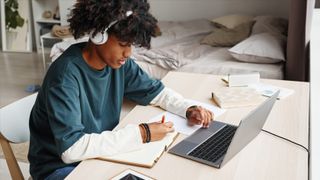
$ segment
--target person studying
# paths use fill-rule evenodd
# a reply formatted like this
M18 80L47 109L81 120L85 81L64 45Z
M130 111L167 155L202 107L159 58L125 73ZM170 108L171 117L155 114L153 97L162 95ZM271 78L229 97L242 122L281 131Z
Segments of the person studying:
M30 132L30 144L28 156L30 164L30 173L33 180L42 179L50 180L65 178L82 160L120 154L138 149L145 144L158 141L166 137L166 135L174 130L173 122L162 122L143 123L139 125L132 124L116 131L112 130L118 125L123 98L129 99L139 104L158 106L187 119L186 123L195 124L200 124L204 127L208 127L213 118L213 114L207 109L188 102L179 94L163 85L161 81L150 78L130 57L132 46L150 48L150 38L156 35L157 21L149 11L150 5L146 0L78 0L71 11L69 22L71 31L75 39L89 34L89 41L70 46L50 67L47 72L31 113L29 122Z

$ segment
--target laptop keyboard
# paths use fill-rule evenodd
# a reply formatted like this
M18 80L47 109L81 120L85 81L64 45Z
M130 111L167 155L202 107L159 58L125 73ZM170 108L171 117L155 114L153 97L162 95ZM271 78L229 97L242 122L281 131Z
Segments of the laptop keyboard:
M237 128L237 127L227 125L224 127L205 141L202 143L188 154L190 156L205 160L212 162L214 162L218 160L221 156L225 155L226 152L230 144L235 132Z

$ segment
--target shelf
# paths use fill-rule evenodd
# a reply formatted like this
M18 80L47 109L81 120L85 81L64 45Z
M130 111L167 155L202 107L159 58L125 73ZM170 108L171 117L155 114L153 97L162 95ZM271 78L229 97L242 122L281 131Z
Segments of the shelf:
M55 36L53 36L51 32L48 32L48 33L41 35L40 38L45 39L62 39L62 38Z
M48 39L50 44L52 41L49 40L62 40L66 38L53 37L53 36L49 34L44 34L41 39L41 33L46 32L48 32L41 29L47 29L47 30L51 29L54 25L68 25L67 19L68 15L70 12L70 10L77 1L78 0L29 0L31 1L32 9L32 15L34 20L33 22L35 38L35 42L36 44L37 50L42 49L41 46L41 41L46 41L45 44L48 45ZM53 19L53 17L49 18L45 18L42 16L45 11L51 11L53 15L54 13L58 13L60 14L60 18L59 20ZM57 7L59 7L59 12L55 12Z
M75 41L73 37L74 36L62 37L53 36L51 32L49 32L40 36L40 39L58 39L64 41ZM81 37L80 40L82 39Z
M35 22L39 23L43 23L56 24L60 24L60 20L56 20L51 18L52 19L45 19L41 18L43 19L39 19Z

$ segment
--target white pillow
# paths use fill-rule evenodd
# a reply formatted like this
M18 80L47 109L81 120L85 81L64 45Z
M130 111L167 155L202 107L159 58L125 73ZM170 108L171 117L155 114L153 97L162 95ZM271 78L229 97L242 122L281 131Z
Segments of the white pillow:
M229 49L229 51L234 58L240 61L254 63L276 63L278 62L285 61L284 48L285 43L285 39L279 36L275 36L268 33L262 33L254 35L253 35Z
M239 25L245 23L252 21L254 17L252 16L244 15L232 14L234 15L229 15L216 18L211 21L217 26L220 27L224 27L229 29L233 29Z

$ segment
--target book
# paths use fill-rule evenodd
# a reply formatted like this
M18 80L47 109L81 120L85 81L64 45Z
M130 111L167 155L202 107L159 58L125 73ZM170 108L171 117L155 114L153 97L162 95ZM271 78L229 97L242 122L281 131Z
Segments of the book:
M111 156L107 156L99 157L98 159L110 161L120 163L150 168L154 166L154 165L159 159L163 153L164 153L177 137L178 133L176 131L174 132L169 133L161 140L143 144L141 149L129 152L119 154Z
M259 72L252 72L254 73L242 74L228 74L228 76L224 76L220 79L223 81L227 84L228 87L234 87L247 86L251 84L259 83L260 77L260 76Z
M254 88L244 87L224 87L219 89L218 89L213 92L212 95L213 100L216 102L219 107L224 108L232 108L236 107L253 106L258 105L264 101L264 97L256 90Z

